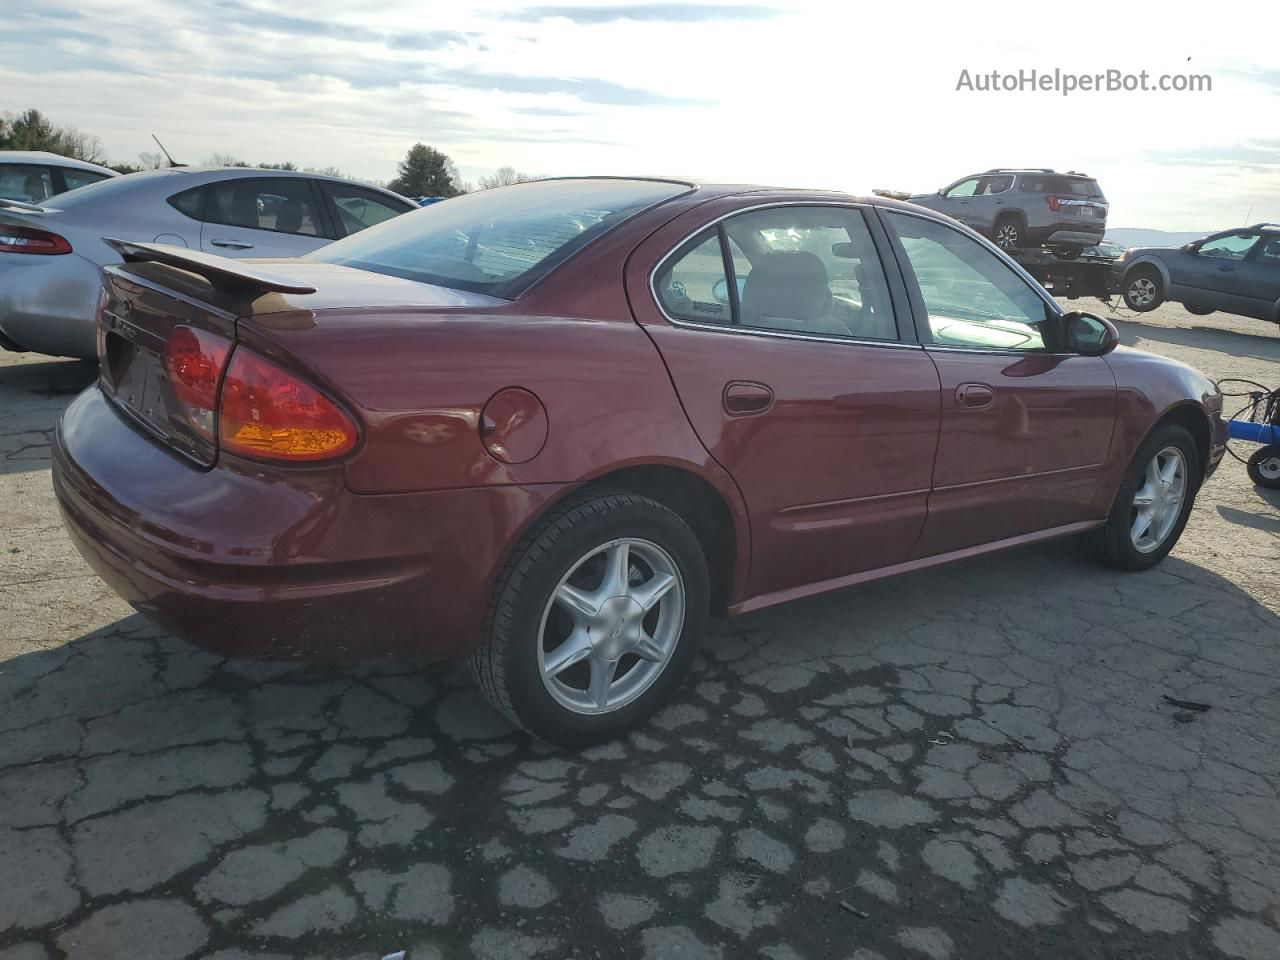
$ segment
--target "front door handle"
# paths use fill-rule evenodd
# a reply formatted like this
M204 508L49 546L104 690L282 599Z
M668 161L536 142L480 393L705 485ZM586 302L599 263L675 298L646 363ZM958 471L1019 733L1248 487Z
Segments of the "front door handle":
M730 416L743 416L754 415L766 412L773 405L774 395L768 385L749 381L732 381L726 384L723 395L723 407Z
M982 383L965 383L958 386L955 392L955 401L957 406L964 410L979 410L988 408L994 403L995 391L990 385Z
M211 245L223 248L238 250L252 249L254 244L238 240L230 239L214 239L210 241Z
M1219 272L1233 272L1235 269L1234 265L1229 265L1225 264L1219 266L1218 269Z

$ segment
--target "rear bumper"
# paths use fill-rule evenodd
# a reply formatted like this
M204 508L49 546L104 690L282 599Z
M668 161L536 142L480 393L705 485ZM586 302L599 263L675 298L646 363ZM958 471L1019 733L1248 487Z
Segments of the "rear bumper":
M296 477L264 476L260 468L227 459L208 472L188 465L126 424L94 385L69 405L55 435L53 480L57 497L74 543L95 571L128 602L184 637L224 655L338 661L395 655L456 657L476 643L495 574L524 525L563 486L493 487L376 496L352 494L344 485L340 470L297 470Z
M96 359L95 309L101 282L98 265L76 253L48 256L0 253L0 345L54 355Z
M1086 223L1064 223L1052 224L1044 230L1045 244L1068 244L1086 246L1090 246L1095 244L1105 237L1105 223L1092 224Z

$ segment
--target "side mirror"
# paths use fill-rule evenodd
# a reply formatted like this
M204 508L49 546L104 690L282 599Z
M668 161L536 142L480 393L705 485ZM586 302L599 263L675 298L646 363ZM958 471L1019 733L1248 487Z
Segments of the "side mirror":
M936 191L936 195L940 197L944 195L945 190L945 186L944 188L940 188Z
M1065 314L1061 319L1065 350L1084 356L1102 356L1112 351L1119 344L1119 334L1117 328L1108 320L1086 312L1076 311Z
M1199 247L1199 243L1194 241L1185 244L1180 248L1180 252L1188 254L1192 254L1196 253Z

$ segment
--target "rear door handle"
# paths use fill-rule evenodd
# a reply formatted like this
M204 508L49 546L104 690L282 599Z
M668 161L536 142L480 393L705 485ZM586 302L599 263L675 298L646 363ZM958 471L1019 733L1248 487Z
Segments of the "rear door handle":
M1219 272L1233 272L1236 268L1232 265L1227 265L1225 264L1218 267Z
M774 394L768 386L760 383L748 381L732 381L726 384L723 394L723 407L730 416L741 416L754 415L766 412L773 404Z
M994 401L995 391L990 385L982 383L963 383L956 388L955 395L955 402L958 407L965 410L980 410L990 407Z
M238 250L252 249L254 244L238 240L230 239L214 239L210 241L211 245L223 248Z

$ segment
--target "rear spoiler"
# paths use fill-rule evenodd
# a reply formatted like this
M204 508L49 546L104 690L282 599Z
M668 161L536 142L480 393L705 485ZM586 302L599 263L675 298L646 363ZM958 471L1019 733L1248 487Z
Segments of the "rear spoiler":
M42 214L59 212L56 208L46 207L37 204L19 200L0 197L0 210L8 209L30 214Z
M157 262L199 275L209 281L215 288L229 293L254 297L271 292L299 294L316 293L316 287L249 263L166 244L131 242L103 236L104 241L119 253L126 263L141 262Z

